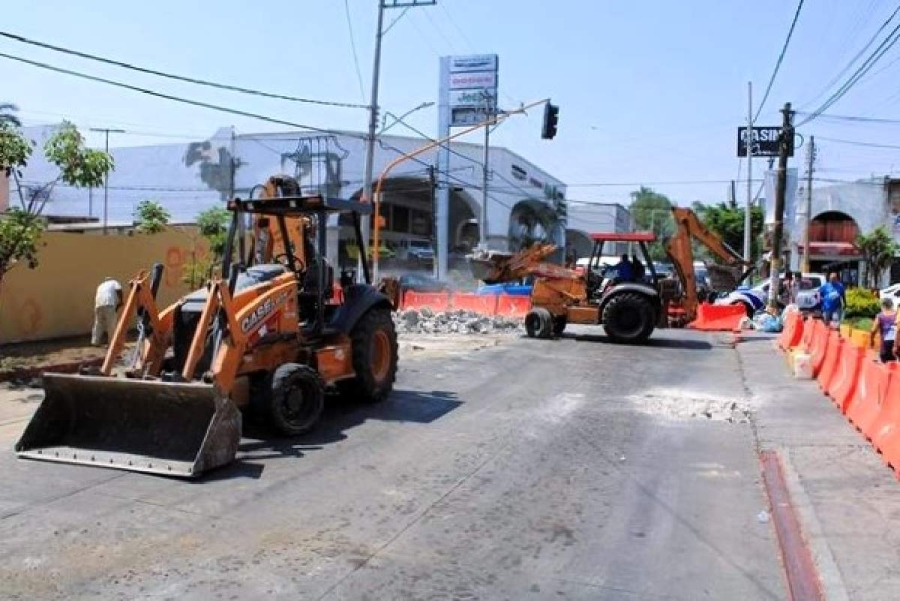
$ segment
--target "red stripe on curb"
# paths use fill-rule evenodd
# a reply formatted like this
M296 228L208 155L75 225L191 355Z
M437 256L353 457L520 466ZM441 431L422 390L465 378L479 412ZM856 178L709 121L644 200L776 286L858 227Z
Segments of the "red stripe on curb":
M802 534L799 522L794 511L782 470L780 459L776 451L760 451L762 474L771 508L772 518L777 537L788 584L789 599L793 601L820 601L824 599L819 578L810 551Z

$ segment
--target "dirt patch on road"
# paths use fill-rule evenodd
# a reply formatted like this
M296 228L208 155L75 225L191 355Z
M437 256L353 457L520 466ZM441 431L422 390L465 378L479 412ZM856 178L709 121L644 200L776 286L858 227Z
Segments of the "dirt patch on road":
M751 411L748 405L741 400L731 396L715 396L696 393L676 388L655 388L639 394L629 396L628 399L638 411L653 416L673 420L687 420L694 419L735 423L746 423L750 421Z

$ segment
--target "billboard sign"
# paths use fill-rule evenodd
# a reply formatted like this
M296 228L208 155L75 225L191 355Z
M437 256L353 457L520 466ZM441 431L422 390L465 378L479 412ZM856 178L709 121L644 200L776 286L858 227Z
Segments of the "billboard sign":
M449 73L470 72L497 72L498 68L498 55L492 54L490 55L477 55L450 57L449 68Z
M445 95L442 99L450 118L449 122L451 127L460 126L470 126L486 120L496 109L498 89L498 70L499 60L497 55L473 55L469 56L447 57L446 68L442 89Z
M762 126L753 128L751 145L752 155L755 157L777 157L779 154L779 140L781 132L781 128L777 126ZM737 146L737 157L747 157L747 127L738 127ZM794 141L793 138L789 140L788 151L788 157L794 156Z
M473 72L451 73L449 77L449 89L453 90L472 89L481 89L485 88L492 89L497 89L497 75L496 71L487 71L485 72Z

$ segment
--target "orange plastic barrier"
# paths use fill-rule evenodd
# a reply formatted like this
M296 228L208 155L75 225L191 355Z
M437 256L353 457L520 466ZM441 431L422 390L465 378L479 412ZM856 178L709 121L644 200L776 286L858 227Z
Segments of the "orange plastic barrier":
M875 431L875 427L881 412L887 390L889 371L885 366L878 362L867 358L863 362L859 380L852 403L848 406L847 417L870 441Z
M404 294L403 301L403 309L421 309L426 307L436 312L443 312L449 310L450 306L450 297L449 293L429 293L408 291Z
M702 303L698 306L696 319L688 325L689 328L706 331L733 331L738 329L741 319L746 316L746 311L743 305L711 305L706 303Z
M531 300L530 296L511 295L502 294L497 296L496 314L500 316L515 317L523 317L531 310Z
M846 414L848 407L854 396L861 372L862 364L866 357L866 350L853 346L843 339L841 355L837 369L826 390L827 394L842 413Z
M830 330L820 321L816 321L813 326L815 330L812 335L811 345L809 348L810 360L813 377L817 376L824 361L828 343L831 339L830 334Z
M846 343L840 336L838 332L833 330L829 332L829 339L821 366L817 374L817 378L820 389L824 392L828 390L830 383L837 371L839 364L843 357L843 351Z
M802 317L799 312L793 312L788 314L784 321L784 326L778 342L780 348L787 350L799 346L801 342L804 332L804 322Z
M872 443L882 454L882 459L900 475L900 366L895 363L888 369L889 375L881 410L873 426Z
M466 294L453 294L450 299L450 305L452 310L462 310L474 312L483 315L491 316L496 315L497 301L498 295L488 295Z
M808 350L811 348L813 338L817 325L822 323L818 320L809 319L804 322L802 336L799 344L800 348Z

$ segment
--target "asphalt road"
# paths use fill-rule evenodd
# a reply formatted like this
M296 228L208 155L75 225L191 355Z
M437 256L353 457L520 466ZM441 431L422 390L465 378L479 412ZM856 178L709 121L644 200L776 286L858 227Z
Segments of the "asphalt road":
M406 350L394 397L379 406L332 404L319 431L300 440L245 439L238 463L193 482L94 468L17 460L11 451L0 453L0 598L7 599L563 599L620 600L785 599L786 592L771 525L757 515L768 506L760 480L754 426L740 413L747 394L737 353L715 335L673 331L656 334L648 347L613 346L597 336L548 341L513 338L495 347L449 354ZM10 449L18 422L0 430L0 443Z

